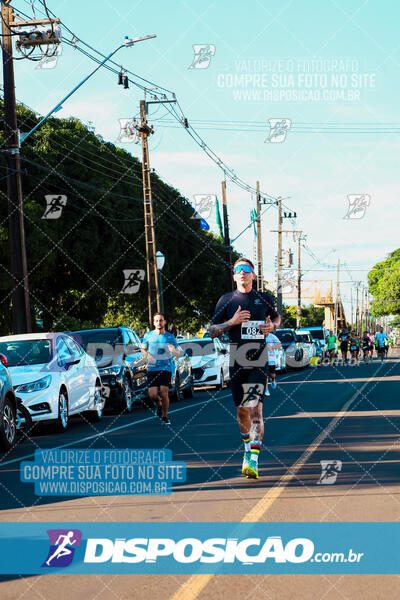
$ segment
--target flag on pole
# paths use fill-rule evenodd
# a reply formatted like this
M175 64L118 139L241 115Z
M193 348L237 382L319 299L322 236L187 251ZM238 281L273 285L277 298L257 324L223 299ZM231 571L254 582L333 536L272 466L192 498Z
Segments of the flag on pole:
M217 196L216 199L216 219L217 225L219 229L219 233L222 239L223 238L224 238L223 228L220 211L219 208L219 202Z
M251 209L250 214L251 221L253 224L254 233L255 237L257 235L256 226L257 214L255 209Z

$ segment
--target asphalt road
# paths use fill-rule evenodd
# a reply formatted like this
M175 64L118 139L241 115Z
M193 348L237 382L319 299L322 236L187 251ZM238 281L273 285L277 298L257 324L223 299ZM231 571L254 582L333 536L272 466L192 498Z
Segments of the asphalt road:
M130 415L106 415L101 424L93 425L76 418L66 434L56 434L43 430L20 443L0 461L0 521L42 521L193 522L244 521L293 522L398 521L400 513L399 474L400 401L399 397L400 361L395 352L381 367L377 361L358 367L324 367L281 376L277 390L264 403L265 432L264 447L260 455L260 480L248 480L241 475L242 445L235 420L235 412L229 389L197 391L194 399L171 405L171 427L162 426L147 408L138 408ZM157 600L183 600L251 596L269 599L354 599L399 598L400 580L397 576L324 575L192 576L175 575L139 576L104 575L98 576L49 575L45 577L4 577L0 584L0 597L5 600L20 598L94 600L150 598ZM61 446L83 448L171 448L174 459L187 463L187 482L175 486L170 496L127 496L72 498L34 496L33 485L19 482L19 462L33 457L34 450ZM341 468L333 485L320 485L321 461L336 462Z

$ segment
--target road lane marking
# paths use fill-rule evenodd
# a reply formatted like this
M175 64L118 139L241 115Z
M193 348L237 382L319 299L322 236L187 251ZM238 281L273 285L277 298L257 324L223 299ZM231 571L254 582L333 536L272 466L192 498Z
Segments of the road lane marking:
M301 456L287 471L280 479L275 486L271 488L243 518L240 522L257 522L265 514L275 501L285 490L290 481L294 478L299 470L303 467L310 457L318 448L324 439L329 436L340 419L345 416L348 410L365 388L374 378L382 365L379 365L379 367L370 379L364 383L344 405L327 426L317 437L304 452ZM180 588L170 600L195 600L216 574L197 574L191 576Z

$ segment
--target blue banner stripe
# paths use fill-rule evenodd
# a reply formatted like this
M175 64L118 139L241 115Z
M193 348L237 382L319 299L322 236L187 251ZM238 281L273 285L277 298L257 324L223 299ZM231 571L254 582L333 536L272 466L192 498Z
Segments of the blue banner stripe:
M199 573L250 574L270 573L293 574L400 574L398 551L400 539L400 523L96 523L18 523L2 523L0 535L0 574L40 574L54 572L77 574L113 573L118 574L195 574Z

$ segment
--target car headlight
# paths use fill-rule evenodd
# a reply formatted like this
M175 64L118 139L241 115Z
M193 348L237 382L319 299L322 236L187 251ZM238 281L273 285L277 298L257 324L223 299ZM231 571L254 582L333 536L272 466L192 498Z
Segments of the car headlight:
M201 365L203 369L212 368L216 367L215 366L215 361L213 360L209 360Z
M17 387L16 391L24 393L28 393L40 391L46 389L50 386L51 380L51 375L48 375L40 379L29 383L23 384Z
M115 366L111 366L99 369L99 373L105 375L113 375L118 376L120 373L122 369L123 368L119 365L113 365Z

